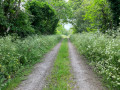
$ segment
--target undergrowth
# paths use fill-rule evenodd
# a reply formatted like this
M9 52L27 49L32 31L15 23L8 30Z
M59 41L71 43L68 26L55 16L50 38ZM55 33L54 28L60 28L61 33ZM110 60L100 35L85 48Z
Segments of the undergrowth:
M102 76L104 83L110 90L120 90L120 39L119 35L118 37L112 37L104 34L98 33L81 33L83 34L78 34L72 35L70 39L74 44L83 56L84 55L89 61L90 65L93 65L96 72Z
M19 76L19 77L23 75L19 73L25 73L25 74L29 72L23 71L26 69L31 67L32 64L33 66L36 62L40 62L41 61L40 58L43 57L44 54L54 46L55 46L56 42L57 44L59 40L60 42L61 37L56 35L46 36L41 36L35 35L37 36L30 36L24 39L25 40L20 39L14 40L15 39L11 36L3 37L0 38L0 89L6 90L3 88L6 88L14 79L15 78Z

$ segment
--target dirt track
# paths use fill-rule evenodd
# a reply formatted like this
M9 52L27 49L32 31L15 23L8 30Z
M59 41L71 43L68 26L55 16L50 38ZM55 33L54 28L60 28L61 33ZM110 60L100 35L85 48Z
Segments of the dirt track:
M69 53L71 62L72 72L73 73L75 82L76 82L75 87L73 90L106 90L102 85L98 78L94 73L88 64L86 64L86 60L82 59L84 58L80 56L77 52L75 48L71 43L70 41L68 42L69 48ZM28 76L28 79L22 82L15 90L42 90L45 84L46 84L45 82L46 78L50 73L52 67L55 59L57 55L57 53L60 47L61 43L60 43L54 47L52 51L51 50L48 54L47 53L43 59L44 61L35 65L35 66L32 73Z
M83 58L83 57L80 56L77 52L73 45L72 46L71 42L69 42L69 52L71 61L71 65L73 70L73 72L75 79L76 83L75 90L105 90L105 89L102 85L100 81L99 82L98 78L91 69L90 66L88 66Z
M45 84L45 80L47 75L49 74L54 61L57 55L57 53L61 44L60 42L59 44L55 46L52 50L52 52L51 50L48 54L47 53L43 59L43 62L41 63L36 64L33 71L28 77L28 79L22 82L19 86L20 87L18 87L14 90L42 90L42 89Z

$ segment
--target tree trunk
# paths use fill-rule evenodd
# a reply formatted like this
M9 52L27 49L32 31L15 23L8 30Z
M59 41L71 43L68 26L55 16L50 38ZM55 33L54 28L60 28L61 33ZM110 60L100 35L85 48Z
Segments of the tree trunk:
M18 16L20 8L21 2L21 0L18 1L18 7L17 5L16 11L15 18Z

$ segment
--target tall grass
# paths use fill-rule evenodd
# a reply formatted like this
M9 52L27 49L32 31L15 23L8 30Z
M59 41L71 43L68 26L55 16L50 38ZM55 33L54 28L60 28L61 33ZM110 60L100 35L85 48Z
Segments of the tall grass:
M21 68L34 64L39 61L40 61L40 58L58 42L61 39L60 36L53 35L51 36L39 36L35 35L37 36L30 36L24 39L25 40L20 39L14 40L15 39L11 36L3 37L0 38L0 90L3 87L10 81L17 76L16 74Z
M70 39L74 44L80 52L80 54L84 55L89 61L90 64L94 66L95 71L102 76L103 80L104 81L106 86L110 89L115 90L113 89L118 90L120 90L120 38L119 36L115 38L111 37L107 35L104 35L99 33L95 34L91 33L85 33L81 34L78 34L72 35Z

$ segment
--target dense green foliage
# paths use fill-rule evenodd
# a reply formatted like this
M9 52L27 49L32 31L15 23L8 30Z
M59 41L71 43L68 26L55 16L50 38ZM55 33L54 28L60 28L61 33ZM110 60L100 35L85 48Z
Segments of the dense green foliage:
M56 27L59 20L59 18L58 20L55 12L55 11L49 4L45 2L42 2L34 0L32 1L27 3L27 8L26 6L27 9L31 14L33 18L32 17L31 23L32 21L32 25L34 28L36 33L47 34L54 34L55 32Z
M30 36L24 39L25 40L18 39L14 41L14 38L10 36L4 37L5 38L0 38L0 90L2 86L3 88L5 84L6 86L7 81L13 80L11 79L17 76L16 75L16 74L19 69L20 71L20 68L25 67L28 65L30 65L38 61L40 61L40 58L61 39L60 36L54 36L56 35L50 36L41 36L35 35L37 36Z
M64 24L60 23L59 23L56 29L56 34L61 35L67 35L65 36L72 34L72 30L67 30L64 28Z
M26 1L18 0L0 0L0 35L4 36L8 34L16 33L20 36L23 37L27 36L31 34L54 34L59 20L57 16L56 12L51 5L46 2L42 2L38 0L33 0L25 2Z
M19 11L19 13L17 17L11 21L12 25L11 27L11 31L7 33L9 34L16 33L20 36L22 37L30 35L35 33L35 29L31 27L31 24L28 14L22 11Z
M110 3L110 7L113 13L114 28L115 27L116 29L116 26L119 26L120 20L120 0L108 0L111 4Z
M80 32L81 34L72 35L71 37L71 41L73 42L80 52L83 55L88 59L90 64L93 66L94 66L95 71L99 73L102 77L103 75L103 80L106 86L110 89L114 90L119 90L120 88L120 72L119 74L120 68L120 32L119 26L120 20L120 0L71 0L68 2L72 5L73 4L72 8L73 10L73 17L71 18L71 22L74 26L73 30L75 31L73 32ZM83 33L81 32L90 32L88 33Z
M71 7L68 3L65 2L65 0L52 0L50 3L56 11L57 13L57 17L63 21L64 22L68 22L68 19L72 16L72 12Z
M0 90L2 86L3 87L16 76L17 71L27 66L27 64L32 64L39 60L44 54L60 40L60 36L41 36L43 35L38 36L37 34L62 34L66 35L70 34L74 32L96 32L94 33L87 33L72 35L71 40L77 47L81 54L85 55L89 59L91 66L92 64L97 72L102 75L104 80L107 84L109 88L113 88L116 90L120 88L120 39L119 35L120 29L119 30L120 20L120 0L69 0L68 3L63 0L0 0L0 36L5 36L0 38ZM72 23L74 27L70 29L74 31L68 31L64 28L62 23L66 23L67 22ZM111 37L106 35L105 33L109 33ZM104 34L98 33L100 32L104 33Z
M66 0L40 0L38 1L48 2L55 10L57 15L58 16L56 17L64 22L68 22L68 20L72 15L72 10L70 4L67 3Z
M20 8L21 4L21 0L0 0L0 35L10 34L13 33L17 33L19 35L23 36L34 32L34 30L31 26L31 23L29 19L28 13L23 10Z
M90 64L94 66L94 70L99 74L101 75L104 81L106 86L111 90L119 90L120 88L120 34L119 37L114 38L110 36L101 34L102 33L84 33L82 34L78 34L72 35L70 39L71 39L71 40L80 52L80 54L84 55L89 61Z
M115 0L117 1L105 0L70 0L69 4L73 5L72 10L73 8L73 17L71 19L72 21L71 22L74 26L75 27L77 32L90 31L100 31L104 33L109 30L114 30L115 27L116 29L118 28L114 26L117 25L118 27L119 23L118 25L120 18L119 20L120 14L119 9L120 5L119 7L119 1ZM115 2L111 4L110 2ZM114 3L114 7L113 5Z

